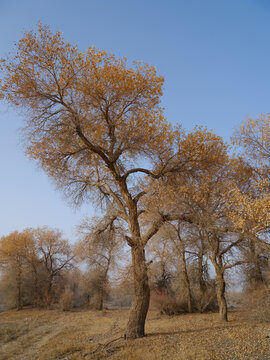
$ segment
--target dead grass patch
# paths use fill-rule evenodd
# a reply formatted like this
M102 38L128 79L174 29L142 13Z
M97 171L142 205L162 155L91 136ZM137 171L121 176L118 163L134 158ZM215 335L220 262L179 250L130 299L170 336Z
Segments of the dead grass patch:
M127 341L121 338L125 328L128 312L124 310L103 312L91 311L62 312L55 310L29 310L19 312L11 311L0 314L0 348L0 360L12 359L17 360L78 360L82 359L91 360L115 359L124 360L158 360L162 359L179 360L227 360L246 359L260 360L270 359L270 339L266 337L270 332L270 324L260 324L253 326L243 320L238 312L230 313L230 322L222 324L218 321L218 314L213 313L205 314L190 314L174 316L160 316L157 312L149 311L146 328L147 337L140 339Z

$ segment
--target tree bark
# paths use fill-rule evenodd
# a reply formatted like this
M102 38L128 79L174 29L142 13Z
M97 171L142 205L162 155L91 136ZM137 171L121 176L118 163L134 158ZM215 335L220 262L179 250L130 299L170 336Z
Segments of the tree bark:
M178 240L178 244L174 243L182 261L182 269L184 280L185 285L187 293L187 298L188 312L192 314L193 309L192 308L192 300L190 282L187 269L186 257L185 256L186 253L185 248L185 244L180 234L180 221L178 221L178 223L176 227L175 228L177 235Z
M221 321L228 321L227 306L227 302L225 296L225 289L226 285L224 277L224 274L225 268L223 264L222 251L220 254L220 244L219 240L217 236L213 231L212 234L212 241L214 241L214 244L209 243L212 249L212 256L210 256L210 258L215 269L217 280L217 297L219 308L219 317Z
M191 313L192 313L193 309L192 308L192 301L191 292L190 283L188 275L186 263L184 246L182 246L182 250L181 254L182 260L182 269L184 277L184 280L187 292L187 298L188 312Z
M251 284L253 281L253 285L255 285L255 287L259 285L260 286L263 282L263 276L260 261L259 255L256 250L256 247L253 241L251 241L250 240L249 245L251 256L251 263L252 263L254 267L254 271L251 278Z
M221 272L217 272L217 296L219 307L219 317L221 321L228 321L227 308L227 302L225 296L225 286L226 286L223 273Z
M199 288L201 297L204 297L207 287L203 276L203 255L201 251L198 255L198 270L197 268L198 274Z
M111 255L110 255L106 266L103 274L100 279L100 285L97 302L96 303L96 310L103 310L104 306L104 299L106 292L106 286L108 282L108 274L110 266L111 260Z
M131 248L132 254L132 259L134 282L134 296L132 305L130 311L129 318L126 329L125 338L137 338L145 336L145 324L146 316L148 311L150 298L150 290L148 280L147 267L146 265L144 247L142 246L134 246Z

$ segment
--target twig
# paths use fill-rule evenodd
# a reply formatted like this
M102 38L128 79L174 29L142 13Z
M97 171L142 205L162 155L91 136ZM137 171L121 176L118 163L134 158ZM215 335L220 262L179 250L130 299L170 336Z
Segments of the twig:
M105 350L106 347L112 343L125 337L123 336L121 336L115 339L111 340L108 342L104 344L100 344L100 342L98 345L93 351L83 354L84 357L88 355L91 355L95 353L99 350L101 351Z

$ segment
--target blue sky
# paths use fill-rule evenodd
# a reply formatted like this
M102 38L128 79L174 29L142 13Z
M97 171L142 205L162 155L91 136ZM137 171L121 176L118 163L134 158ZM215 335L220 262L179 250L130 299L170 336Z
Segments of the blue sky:
M12 49L13 43L19 39L22 31L34 28L38 21L50 25L53 30L61 30L66 40L77 45L83 50L92 45L113 53L120 57L126 56L130 61L141 60L157 67L159 73L165 77L163 104L168 121L181 124L190 131L195 125L202 125L207 127L228 140L236 126L249 116L255 116L270 110L270 20L270 0L188 0L135 0L53 0L40 1L34 0L0 0L0 57L5 57ZM61 228L72 242L75 238L74 229L84 216L97 213L92 203L84 204L82 208L76 210L71 207L43 172L26 159L19 144L19 129L23 124L23 118L6 104L2 102L0 106L0 156L1 166L0 189L0 237L16 229L46 225Z

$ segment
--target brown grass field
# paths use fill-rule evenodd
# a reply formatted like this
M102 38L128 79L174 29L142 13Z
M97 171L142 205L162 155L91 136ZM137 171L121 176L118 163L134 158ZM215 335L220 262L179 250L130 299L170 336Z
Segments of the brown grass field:
M161 316L155 311L149 311L146 328L147 336L141 339L133 340L126 340L122 337L129 312L125 310L109 310L101 312L87 310L64 312L53 310L40 310L26 309L21 311L8 311L0 314L0 360L20 359L25 360L38 359L42 360L97 359L150 360L168 359L173 360L220 360L225 359L270 360L270 324L261 324L253 325L243 320L240 312L230 312L229 317L229 322L224 324L219 322L217 313L199 314L190 314L174 316Z

